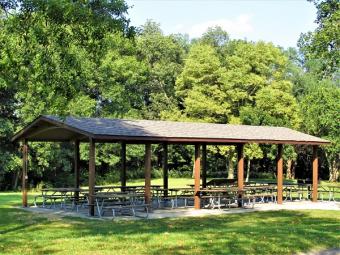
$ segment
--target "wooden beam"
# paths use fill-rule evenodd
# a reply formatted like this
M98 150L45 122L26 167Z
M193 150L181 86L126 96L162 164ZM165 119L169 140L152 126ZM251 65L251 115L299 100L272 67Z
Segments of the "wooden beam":
M200 188L200 149L200 144L196 144L195 147L195 153L194 172L194 179L195 177L194 184L194 194L194 208L196 209L200 209L200 198L197 193L199 192Z
M95 141L91 138L90 137L89 146L89 214L90 216L94 216L94 208L95 198L94 200L95 191L94 186L95 188Z
M318 156L317 154L318 146L314 145L316 146L313 146L313 160L312 164L313 180L313 185L312 202L317 202L318 194Z
M79 144L80 146L79 140L75 140L74 145L74 166L75 184L75 188L78 189L79 189L80 185L80 161ZM79 193L77 190L75 193L75 199L77 203L79 199Z
M237 146L237 152L238 162L237 167L238 165L237 171L238 189L239 190L243 190L244 184L244 155L243 151L244 147L244 144L240 144L238 145Z
M164 193L164 197L167 197L168 195L168 161L168 145L167 143L163 143L163 155L162 159L163 159L162 165L163 169L163 183Z
M145 143L145 203L151 205L151 143L147 143L146 145Z
M238 206L241 207L242 205L242 204L241 200L243 195L244 181L244 155L243 151L244 147L244 144L241 144L237 145L237 155L238 159L237 168L237 175L238 193L238 199L239 197Z
M277 202L278 204L282 204L283 202L283 156L282 158L283 152L283 145L279 143L278 147L276 163L277 165Z
M207 173L206 175L207 169L207 146L208 145L204 144L202 146L202 187L205 188L206 188L207 178Z
M27 195L28 177L27 173L28 167L28 143L26 139L23 142L22 151L23 155L22 175L22 205L23 207L27 207Z
M126 144L127 143L123 142L121 144L121 173L120 177L121 181L121 186L125 187L126 185ZM122 188L122 191L124 191L124 188Z

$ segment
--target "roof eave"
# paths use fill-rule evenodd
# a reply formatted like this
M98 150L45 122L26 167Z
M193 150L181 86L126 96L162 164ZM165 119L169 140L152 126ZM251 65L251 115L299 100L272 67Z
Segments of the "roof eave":
M43 115L40 115L28 125L24 128L16 133L11 139L11 142L16 142L19 140L26 139L25 134L35 125L41 121L44 121L53 125L55 125L59 127L64 128L73 132L92 138L94 137L94 134L73 127L61 121L57 121L47 117Z
M327 145L331 143L325 140L323 141L309 141L287 140L267 140L245 139L238 139L216 138L199 138L177 137L156 137L130 136L98 135L94 135L93 139L98 141L109 142L117 142L121 141L130 142L134 141L145 142L158 142L181 143L193 143L228 144L250 143L267 144L285 144L290 145L288 144L295 145Z

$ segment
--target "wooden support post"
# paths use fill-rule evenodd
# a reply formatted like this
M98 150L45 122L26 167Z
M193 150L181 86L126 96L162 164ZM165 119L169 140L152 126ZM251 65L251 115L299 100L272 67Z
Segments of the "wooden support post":
M164 193L164 197L167 197L168 195L168 145L167 143L163 143L163 160L162 164L163 170L163 183Z
M238 144L237 147L237 152L238 162L237 166L238 166L237 170L237 174L238 192L238 199L239 197L238 206L240 207L242 206L242 202L241 200L243 195L244 181L244 156L243 154L244 144Z
M149 143L145 144L145 202L146 204L150 204L150 208L151 206L151 167L151 145L152 144Z
M120 177L122 189L121 190L121 191L125 191L125 188L122 188L125 187L126 185L126 144L127 143L123 142L121 144L121 173Z
M79 189L80 185L80 161L79 144L79 140L75 140L74 145L74 166L75 184L75 188L78 189ZM75 194L75 201L78 202L79 200L79 191L76 191Z
M283 152L283 146L282 144L278 144L277 159L276 158L277 170L277 202L278 204L282 204L283 202L283 156L282 158Z
M23 207L27 207L27 195L28 177L27 173L28 167L28 144L26 138L23 142L22 153L23 153L22 178L22 205Z
M200 144L196 144L195 147L195 153L194 172L194 178L195 176L194 185L194 208L196 209L200 209L200 198L198 195L198 193L200 189Z
M207 176L206 171L207 173L207 148L206 144L203 144L202 147L202 187L205 188L206 188Z
M317 153L318 147L319 146L315 145L313 147L313 158L312 167L313 177L313 181L312 186L313 184L312 202L317 202L318 196L318 157Z
M95 150L95 141L91 138L90 137L89 146L89 214L90 216L94 216L94 210L95 206L94 205L95 201L94 197L95 193Z

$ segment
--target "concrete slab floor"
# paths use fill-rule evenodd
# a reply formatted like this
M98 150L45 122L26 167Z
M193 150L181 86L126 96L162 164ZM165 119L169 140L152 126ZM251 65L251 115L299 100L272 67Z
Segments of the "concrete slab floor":
M318 202L314 203L309 201L295 201L293 202L284 202L281 206L275 203L271 203L255 204L255 207L251 209L239 208L208 209L197 210L191 207L187 208L163 209L154 209L149 215L149 219L175 218L186 217L200 217L214 215L218 215L240 213L247 213L257 211L265 211L288 210L331 210L340 211L340 202ZM112 220L112 216L108 213L105 214L105 217L99 218L98 216L92 217L88 216L87 210L83 209L78 212L70 210L62 210L58 208L54 209L50 209L38 207L31 207L25 208L19 207L22 209L32 212L39 213L51 216L64 217L77 217L89 219L94 220ZM123 216L118 216L113 219L116 220L135 220L142 219L141 217ZM138 213L142 216L146 215L142 213Z

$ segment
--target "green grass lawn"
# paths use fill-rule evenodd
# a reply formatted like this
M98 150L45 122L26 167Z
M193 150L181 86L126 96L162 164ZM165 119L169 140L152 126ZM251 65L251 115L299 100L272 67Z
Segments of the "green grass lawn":
M169 187L173 188L178 187L187 187L189 186L187 185L194 184L194 179L192 178L169 178ZM144 185L144 179L136 179L134 180L127 180L127 185ZM322 182L318 185L329 186L334 186L340 188L340 183L336 182L332 183L327 181L320 181ZM163 179L161 178L154 178L156 179L152 179L151 184L154 185L163 185ZM278 181L275 179L250 179L250 181L274 182ZM285 179L284 182L292 183L296 183L298 181L296 180ZM112 184L115 185L120 185L120 183L119 182ZM206 180L209 181L210 179Z
M150 220L126 221L107 221L89 220L77 218L50 216L27 212L12 207L21 203L21 193L0 193L0 254L139 254L288 254L315 249L325 249L340 246L340 213L333 211L291 211L261 212L193 218Z
M194 184L194 179L190 178L169 178L169 188L190 187L187 185ZM326 181L321 181L319 185L319 190L322 190L321 186L327 187L329 186L336 187L340 190L340 183L338 182L333 183ZM129 180L127 181L127 185L144 185L144 179L137 179L133 180ZM156 179L152 179L151 184L154 185L163 185L163 180L162 178L158 178ZM273 182L276 182L276 179L251 179L251 181ZM288 180L283 180L286 182L291 183L295 183L298 181L296 180L290 180L286 179ZM328 193L324 193L323 196L324 200L328 199L329 195ZM340 193L336 193L335 196L336 200L340 200ZM293 196L297 198L298 194L293 192ZM118 182L113 184L114 185L118 185L119 187L120 183ZM307 192L306 191L305 197L307 196Z
M185 187L189 187L188 185L194 184L194 179L190 178L170 178L168 179L169 187L172 188ZM127 180L127 185L144 185L145 183L144 179L137 179L133 180ZM151 185L163 185L163 179L161 178L151 179ZM118 183L114 183L114 185L120 185L119 181Z

